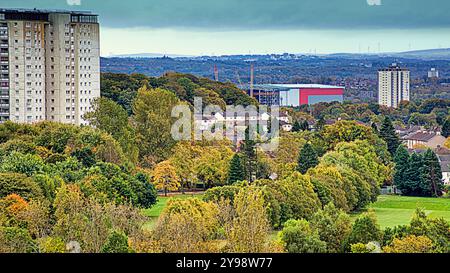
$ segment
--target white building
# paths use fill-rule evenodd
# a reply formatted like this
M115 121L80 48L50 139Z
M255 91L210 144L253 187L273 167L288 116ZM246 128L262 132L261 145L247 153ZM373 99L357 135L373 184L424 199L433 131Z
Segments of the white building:
M31 123L46 120L76 124L85 124L82 116L91 109L91 102L100 96L100 63L99 26L96 15L86 12L42 10L10 9L0 9L0 122L7 120L24 123Z
M436 68L431 68L429 72L428 73L428 78L435 78L435 79L439 78L439 72L440 71L436 70Z
M378 101L380 105L397 108L401 101L410 101L410 71L406 69L400 67L396 64L392 64L389 68L383 69L378 70Z
M450 155L438 155L441 166L443 179L445 185L450 185Z

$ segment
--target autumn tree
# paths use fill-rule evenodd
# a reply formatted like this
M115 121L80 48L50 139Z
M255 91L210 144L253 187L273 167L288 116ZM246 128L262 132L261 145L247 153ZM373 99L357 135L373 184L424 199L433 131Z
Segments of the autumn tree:
M269 233L270 227L267 217L264 199L261 190L256 187L248 187L240 190L234 201L234 207L236 215L232 222L229 235L227 234L228 241L231 252L240 253L261 253L265 252L265 247Z
M433 253L434 251L433 246L433 242L428 237L424 236L419 236L411 235L401 239L395 238L392 243L392 244L383 248L384 252L389 253Z
M153 182L155 186L158 190L163 190L166 197L168 192L169 191L174 191L178 190L180 186L180 182L175 169L170 161L163 161L156 166L153 171Z
M190 198L184 200L174 199L170 200L161 215L153 231L153 238L164 253L201 253L210 251L209 245L215 238L218 228L218 209L216 205L212 203L207 203L195 198Z

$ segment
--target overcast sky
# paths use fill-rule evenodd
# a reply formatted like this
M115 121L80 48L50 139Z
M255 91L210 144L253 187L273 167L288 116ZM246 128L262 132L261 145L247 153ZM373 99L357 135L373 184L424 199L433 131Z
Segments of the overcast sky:
M450 48L450 1L446 0L105 0L1 0L0 7L41 8L52 8L82 10L90 10L100 15L102 55L140 53L156 53L198 55L212 55L250 53L289 53L378 52L402 51L443 47Z

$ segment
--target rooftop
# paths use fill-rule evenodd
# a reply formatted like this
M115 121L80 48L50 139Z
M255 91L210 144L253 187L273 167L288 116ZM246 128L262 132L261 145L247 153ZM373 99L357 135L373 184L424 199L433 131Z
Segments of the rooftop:
M292 89L307 89L311 88L318 89L343 89L346 87L340 86L327 85L317 84L258 84L254 85L254 90L260 90L281 91L288 91ZM244 85L245 89L249 89L251 87L248 85Z
M438 135L434 133L422 132L417 132L412 134L411 134L404 137L405 140L414 140L418 141L427 142L432 139L436 136Z
M15 8L0 8L0 13L35 13L39 14L60 13L64 14L83 15L96 15L89 11L78 11L72 10L52 9L39 9L35 8L35 9Z

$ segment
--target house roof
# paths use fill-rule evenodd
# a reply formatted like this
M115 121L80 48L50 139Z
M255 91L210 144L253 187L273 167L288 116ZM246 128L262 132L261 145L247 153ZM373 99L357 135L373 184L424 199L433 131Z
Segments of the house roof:
M442 172L450 172L450 160L446 161L440 161L441 168Z
M404 137L405 140L414 140L418 141L427 142L434 138L436 136L438 136L434 133L422 132L418 132L411 134Z

